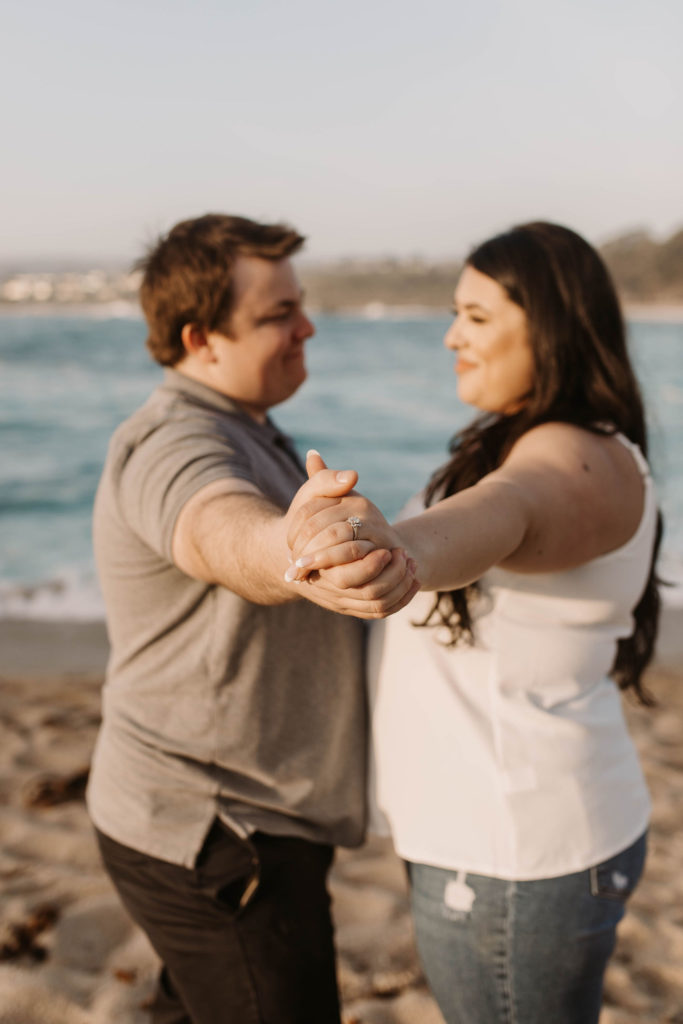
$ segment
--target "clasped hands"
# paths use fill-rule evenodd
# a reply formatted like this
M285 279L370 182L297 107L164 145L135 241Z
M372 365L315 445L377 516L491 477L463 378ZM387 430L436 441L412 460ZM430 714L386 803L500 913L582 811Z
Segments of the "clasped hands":
M420 588L416 575L416 564L405 550L398 534L372 502L352 490L358 475L352 471L337 473L328 469L318 452L310 451L306 463L309 480L296 495L287 514L287 541L291 554L291 564L285 576L287 582L306 585L306 593L302 595L331 610L366 619L384 618L408 604ZM354 515L361 521L357 538L353 540L354 530L348 519Z

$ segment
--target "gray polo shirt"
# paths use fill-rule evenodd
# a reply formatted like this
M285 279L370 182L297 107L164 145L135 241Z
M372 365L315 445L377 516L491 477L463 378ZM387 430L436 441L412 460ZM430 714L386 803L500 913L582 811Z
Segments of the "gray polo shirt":
M173 564L171 550L174 525L181 508L199 488L224 477L238 477L254 484L262 494L284 510L306 476L290 442L270 421L259 425L227 397L170 369L145 405L119 427L113 436L95 501L94 518L95 557L106 607L111 653L103 695L103 721L96 746L87 796L91 817L98 829L123 844L168 861L192 866L215 814L244 833L253 830L351 846L362 841L365 816L366 711L363 675L364 630L361 621L332 613L303 600L272 606L253 604L227 589L189 578Z

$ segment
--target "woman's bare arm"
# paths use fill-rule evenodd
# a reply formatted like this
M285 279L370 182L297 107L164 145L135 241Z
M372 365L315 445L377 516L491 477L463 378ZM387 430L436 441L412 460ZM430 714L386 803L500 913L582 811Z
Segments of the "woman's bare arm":
M470 583L495 564L523 573L556 571L577 566L624 544L635 531L643 510L643 484L632 456L619 441L564 424L545 424L527 433L519 440L502 466L475 485L440 502L423 513L391 527L374 505L359 496L347 495L335 507L317 510L308 519L305 505L293 519L288 538L303 573L329 565L339 564L345 551L346 517L356 515L363 521L362 538L381 547L403 547L415 561L422 590L451 589Z

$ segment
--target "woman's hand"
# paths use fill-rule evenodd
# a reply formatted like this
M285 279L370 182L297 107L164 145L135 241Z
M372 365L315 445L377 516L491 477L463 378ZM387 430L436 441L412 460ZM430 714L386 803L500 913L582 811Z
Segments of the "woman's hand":
M289 580L301 579L313 570L327 569L364 559L374 549L391 550L402 546L397 534L374 504L349 488L343 493L337 484L341 477L351 477L353 471L338 473L328 470L318 452L309 452L306 463L310 482L300 490L288 514L288 526L287 541L292 552L293 565L288 575ZM310 494L314 487L316 497ZM301 493L308 488L308 494Z
M309 482L300 489L287 514L288 542L292 550L292 564L285 577L288 582L299 583L305 580L306 586L302 596L331 609L364 618L379 618L393 613L410 601L419 588L415 575L415 565L396 541L396 534L373 504L350 490L358 477L353 471L338 473L328 470L318 452L310 452L307 458ZM347 518L365 516L355 529Z

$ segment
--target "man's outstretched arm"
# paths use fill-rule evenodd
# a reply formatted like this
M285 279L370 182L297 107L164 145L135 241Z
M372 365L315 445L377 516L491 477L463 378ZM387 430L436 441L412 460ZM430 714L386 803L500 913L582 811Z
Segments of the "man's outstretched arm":
M387 605L394 607L410 599L414 592L413 580L402 555L380 550L367 552L353 570L355 586L337 592L329 580L324 588L287 582L284 577L290 563L287 534L291 517L302 503L312 499L333 504L355 484L357 475L351 471L337 475L329 471L303 485L286 514L267 499L251 483L233 478L214 482L199 490L184 506L176 522L173 538L173 559L179 568L192 577L223 586L254 603L270 605L283 603L303 597L323 607L368 618L377 617Z

